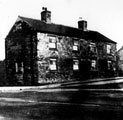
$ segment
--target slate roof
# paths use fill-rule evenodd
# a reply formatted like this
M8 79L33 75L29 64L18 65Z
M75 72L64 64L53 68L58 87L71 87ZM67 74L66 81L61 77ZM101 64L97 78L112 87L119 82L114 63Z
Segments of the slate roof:
M115 43L116 45L116 42L112 40L100 33L96 31L89 31L85 32L85 34L84 38L86 39L89 39L95 41L95 42L98 41L96 42L100 41L104 42Z
M112 40L111 40L105 36L100 33L96 31L83 31L77 28L67 26L56 24L50 23L50 24L43 22L40 20L38 20L30 18L23 17L19 16L18 18L23 21L30 25L31 27L40 32L49 33L60 35L64 35L66 36L73 37L82 38L87 40L91 40L97 42L95 41L99 42L97 41L108 42L117 44L116 43L116 42Z

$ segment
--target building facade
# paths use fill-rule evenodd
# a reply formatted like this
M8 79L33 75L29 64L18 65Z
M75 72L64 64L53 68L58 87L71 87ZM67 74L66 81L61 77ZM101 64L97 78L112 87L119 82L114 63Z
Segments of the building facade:
M119 76L123 76L123 45L117 52L117 68L118 74Z
M111 77L115 75L116 69L116 43L98 32L94 31L87 30L87 22L83 20L78 22L78 28L75 28L51 23L51 12L45 8L41 13L41 20L37 20L23 17L19 16L15 23L11 29L5 40L6 56L6 67L7 79L11 85L35 85L45 83L49 83L66 81L71 80L82 80L91 78L106 77Z

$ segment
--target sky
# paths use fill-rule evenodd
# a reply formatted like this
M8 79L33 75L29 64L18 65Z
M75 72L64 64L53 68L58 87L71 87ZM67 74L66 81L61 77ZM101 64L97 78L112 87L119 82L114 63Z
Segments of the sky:
M103 34L112 40L117 42L117 49L120 49L123 45L123 0L0 0L0 60L3 60L5 57L5 39L7 35L17 19L18 16L20 16L32 18L37 19L41 19L40 14L42 10L42 7L45 7L52 12L52 16L51 18L53 23L65 25L73 27L78 27L77 23L80 17L88 22L88 30L92 30L97 31Z

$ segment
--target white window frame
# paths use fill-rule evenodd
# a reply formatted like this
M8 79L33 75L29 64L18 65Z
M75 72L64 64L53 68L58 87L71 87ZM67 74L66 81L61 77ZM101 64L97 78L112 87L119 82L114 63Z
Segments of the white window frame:
M95 60L91 60L91 70L96 70L97 66L97 61Z
M15 70L17 74L18 71L18 63L16 61L15 66Z
M23 62L19 63L16 62L15 64L15 68L16 74L18 72L22 72L23 74L24 71Z
M52 49L57 49L56 45L57 39L56 41L56 37L51 37L50 35L49 40L49 48Z
M50 60L50 65L49 66L50 70L57 70L57 59L53 58L52 58ZM51 64L51 62L52 62L52 63Z
M75 59L73 61L73 70L79 70L79 60Z
M78 51L78 46L79 48L78 44L79 46L79 42L76 40L74 40L73 43L73 49L74 51Z
M109 54L111 53L111 45L107 44L106 47L108 55Z
M89 46L90 46L90 51L95 52L96 54L97 50L96 47L96 43L91 42Z

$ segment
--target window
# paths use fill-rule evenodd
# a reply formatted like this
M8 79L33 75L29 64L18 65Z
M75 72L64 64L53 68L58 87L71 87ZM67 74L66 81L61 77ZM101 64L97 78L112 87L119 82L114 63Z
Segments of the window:
M24 62L18 63L16 61L15 65L15 69L16 73L20 72L18 73L23 73L24 72L23 63Z
M17 74L18 71L18 63L15 63L15 70Z
M20 22L18 25L17 23L16 30L22 30L22 24Z
M107 61L108 65L108 70L112 69L112 62L111 61Z
M79 70L79 60L73 60L73 70Z
M57 70L56 59L50 59L50 70Z
M49 48L54 49L56 49L56 37L49 37Z
M73 44L73 49L74 51L78 51L78 41L74 41Z
M96 52L96 44L91 42L89 46L90 47L90 51L95 52Z
M91 63L91 70L95 70L96 68L96 60L92 60Z
M107 45L107 52L108 54L111 53L111 45Z

